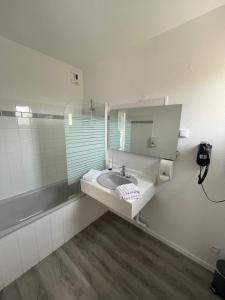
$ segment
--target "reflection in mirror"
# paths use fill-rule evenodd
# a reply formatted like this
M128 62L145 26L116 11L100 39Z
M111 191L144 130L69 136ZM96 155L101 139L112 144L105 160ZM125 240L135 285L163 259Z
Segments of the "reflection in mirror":
M178 138L182 105L170 105L168 106L164 106L144 107L113 110L110 111L109 124L109 149L114 150L129 152L149 156L168 159L175 160L176 156Z

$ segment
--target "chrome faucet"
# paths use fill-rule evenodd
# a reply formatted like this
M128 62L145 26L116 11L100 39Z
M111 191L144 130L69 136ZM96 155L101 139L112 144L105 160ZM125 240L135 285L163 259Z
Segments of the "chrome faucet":
M124 177L126 176L126 166L124 165L119 168L121 168L120 175Z

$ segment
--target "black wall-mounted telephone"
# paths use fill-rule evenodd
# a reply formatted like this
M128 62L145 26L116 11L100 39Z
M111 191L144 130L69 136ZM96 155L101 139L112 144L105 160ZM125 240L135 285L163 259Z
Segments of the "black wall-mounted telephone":
M197 163L200 167L200 173L198 179L198 184L202 184L205 179L207 175L210 163L212 147L213 146L206 142L203 142L199 144L198 148L197 159L196 158Z

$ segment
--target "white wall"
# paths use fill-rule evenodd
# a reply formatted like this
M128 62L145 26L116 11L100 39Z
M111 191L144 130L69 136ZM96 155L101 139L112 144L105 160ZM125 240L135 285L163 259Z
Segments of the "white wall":
M203 140L207 140L213 144L212 162L210 172L205 184L210 195L215 199L225 198L225 122L225 40L224 36L225 20L225 6L204 16L183 25L160 36L150 40L118 56L110 57L85 68L85 92L86 96L106 101L114 105L134 101L145 95L155 98L168 95L170 104L183 104L181 127L191 129L191 138L178 141L181 154L176 163L174 181L159 186L156 197L144 210L144 214L149 220L151 230L156 234L188 252L201 262L207 266L213 265L218 257L209 251L211 244L220 247L225 252L225 240L224 236L225 220L225 204L214 204L207 201L197 183L198 168L195 162L197 144ZM120 154L116 153L117 161L123 161L129 166L146 170L152 163L150 158L136 158L132 155Z
M27 102L31 102L58 104L62 105L71 101L80 101L83 97L83 91L82 70L79 69L50 57L32 49L23 46L0 36L0 100L6 100ZM80 86L70 83L70 70L76 71L80 77Z

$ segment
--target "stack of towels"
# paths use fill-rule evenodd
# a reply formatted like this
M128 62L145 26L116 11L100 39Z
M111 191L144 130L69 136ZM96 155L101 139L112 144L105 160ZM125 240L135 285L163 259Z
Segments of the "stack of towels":
M132 202L140 199L140 191L136 185L132 183L127 184L121 185L116 188L116 190L120 198L121 199L131 203Z
M98 170L92 169L89 171L84 175L83 174L83 179L87 181L94 181L98 178L97 177L103 172Z

